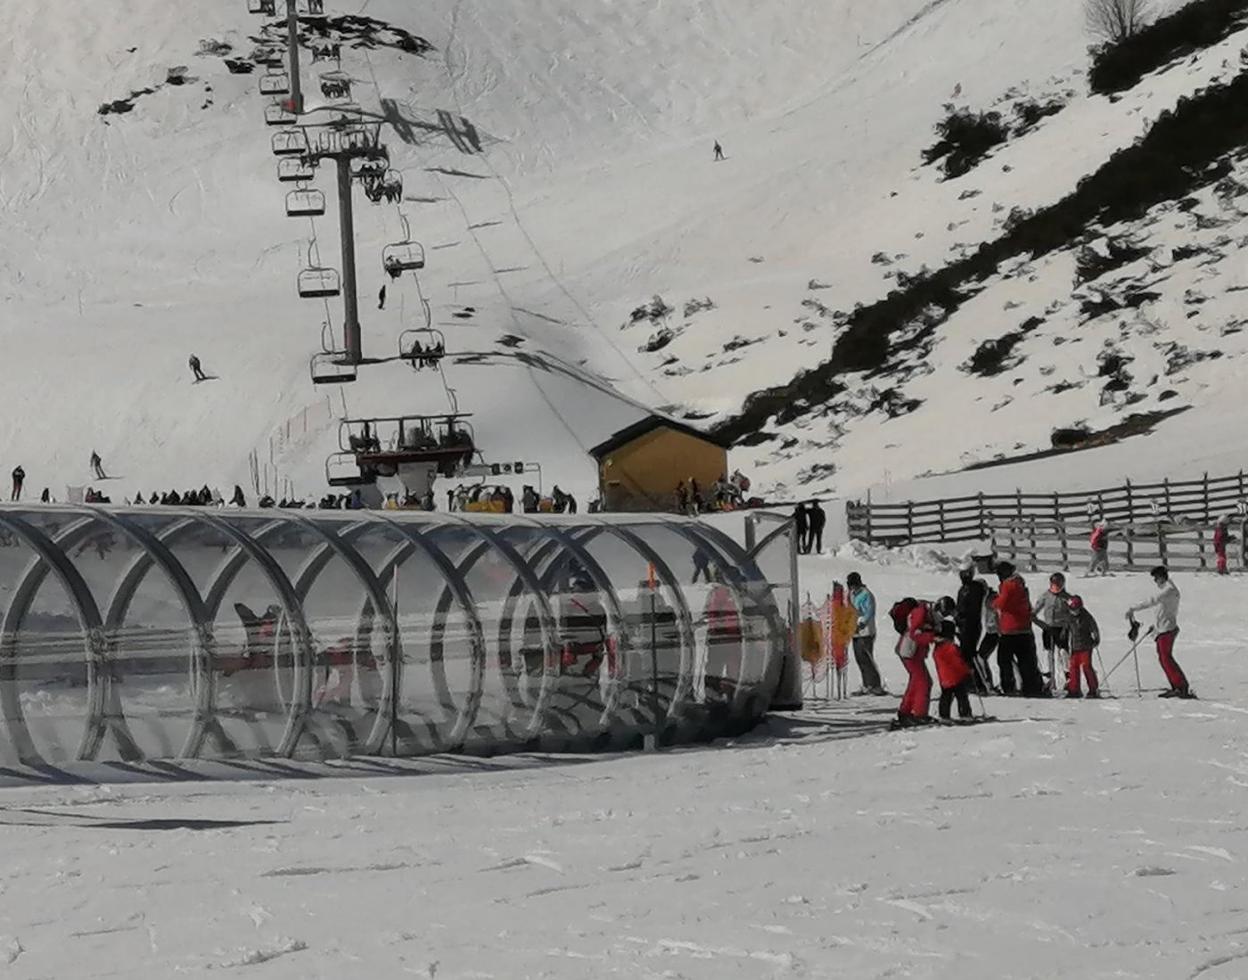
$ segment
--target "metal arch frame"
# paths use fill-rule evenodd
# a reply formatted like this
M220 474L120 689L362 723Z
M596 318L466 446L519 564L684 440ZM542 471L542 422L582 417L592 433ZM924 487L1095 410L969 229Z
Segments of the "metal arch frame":
M301 608L313 585L329 564L328 558L336 555L346 561L364 588L368 600L373 603L375 612L382 617L388 634L387 653L389 670L382 670L383 687L372 729L363 744L367 753L374 754L379 750L389 727L394 691L394 665L401 656L401 646L395 613L382 585L370 566L342 534L308 518L296 510L288 515L297 525L306 527L324 541L321 552L330 551L312 572L308 567L312 560L308 560L297 575L295 589ZM350 525L346 530L353 536L375 525L371 520ZM358 654L363 632L363 616L357 619L354 654Z
M607 628L617 636L617 670L615 676L607 675L609 680L602 713L598 723L600 728L606 728L619 707L622 685L620 680L627 666L631 667L631 644L628 640L624 614L613 582L602 567L572 535L557 525L546 525L526 516L522 516L517 521L519 525L542 529L584 566L606 600Z
M17 516L0 512L0 526L14 533L36 552L58 580L75 606L83 633L84 649L87 671L88 715L75 758L81 759L89 742L90 734L102 719L102 700L100 694L100 666L105 660L103 622L98 606L89 587L70 560L46 534ZM17 731L10 730L21 761L45 762L36 750L19 705L19 716L14 720L19 727ZM17 634L9 630L6 614L5 630L0 639L0 662L12 664ZM23 618L28 609L29 602L46 576L46 571L27 596L20 613Z
M453 597L460 605L469 625L472 649L470 685L465 704L461 709L454 705L453 696L446 684L444 672L440 669L433 672L434 687L445 706L454 710L457 718L447 738L434 737L451 749L461 747L475 721L482 701L488 650L484 627L470 588L448 556L425 537L415 523L406 524L381 513L375 517L376 523L391 527L403 537L406 543L395 549L385 563L379 577L391 576L418 551L429 559L441 574ZM430 663L443 664L442 652L445 645L440 628L446 617L440 596L431 625ZM394 681L396 708L393 719L398 721L399 676L396 664ZM435 528L445 526L442 521L428 526Z
M457 526L465 529L488 546L500 554L520 580L531 592L538 607L539 619L545 653L545 667L537 701L532 708L532 718L524 737L535 738L541 734L554 676L550 666L559 658L557 622L548 598L542 591L540 583L521 555L509 542L483 524L477 524L461 516L449 514L450 521L445 526ZM474 555L472 565L479 559L480 555ZM462 563L458 570L462 574Z
M189 618L194 641L191 657L191 679L194 691L192 724L178 757L193 757L197 754L209 727L215 719L215 642L202 597L184 566L176 559L161 537L178 535L188 522L176 521L158 535L124 517L93 506L89 508L96 518L128 535L140 545L142 558L130 565L138 573L126 575L113 590L104 619L110 659L114 659L120 644L116 634L128 611L136 591L154 564L167 575ZM132 746L136 744L128 723L123 704L109 684L109 707L116 710L107 720L115 738L127 740ZM91 748L90 759L95 757L104 733L97 729L97 741Z
M14 664L13 654L17 647L21 623L52 567L37 552L22 571L0 625L0 679L4 679L9 667ZM19 758L41 758L30 736L20 698L14 685L0 682L0 715L18 753ZM77 521L60 531L52 541L59 551L78 544L95 525L94 518L79 514Z
M275 559L252 537L225 519L213 514L182 511L183 515L197 517L206 524L219 530L236 543L263 571L273 586L286 614L296 649L294 688L286 719L286 725L275 753L279 756L291 756L303 734L311 699L311 668L315 658L310 632L292 583ZM276 521L272 522L286 527L286 521ZM267 526L262 532L270 533ZM219 610L220 598L215 605Z

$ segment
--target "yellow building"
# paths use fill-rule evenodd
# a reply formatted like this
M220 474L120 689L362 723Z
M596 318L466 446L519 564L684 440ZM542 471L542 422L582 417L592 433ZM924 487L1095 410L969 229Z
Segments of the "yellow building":
M675 491L680 482L697 481L705 498L709 500L713 483L729 474L727 444L718 438L672 419L651 415L618 432L589 452L598 464L600 497L607 512L642 512L671 511L675 509Z

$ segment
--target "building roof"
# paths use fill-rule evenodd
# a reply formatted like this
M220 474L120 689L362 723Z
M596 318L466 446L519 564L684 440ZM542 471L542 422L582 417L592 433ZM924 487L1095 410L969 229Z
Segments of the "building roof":
M589 449L589 454L598 460L626 445L658 429L666 428L692 437L724 449L730 448L730 442L712 433L701 430L666 416L655 414L651 414L616 432L605 441Z

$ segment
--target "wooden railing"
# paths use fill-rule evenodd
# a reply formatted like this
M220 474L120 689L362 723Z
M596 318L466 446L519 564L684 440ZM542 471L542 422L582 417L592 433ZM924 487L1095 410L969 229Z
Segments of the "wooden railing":
M1217 566L1213 546L1214 525L1162 520L1112 526L1109 538L1109 570L1145 571L1160 564L1181 571L1212 571ZM1090 546L1091 525L1086 521L1080 524L1062 524L1050 520L1026 518L998 523L989 528L989 543L995 556L1010 560L1020 568L1035 572L1087 567L1092 557ZM1228 550L1229 571L1242 571L1248 568L1244 542L1248 523L1238 519L1229 526L1234 539Z
M1248 483L1242 470L1236 475L1211 479L1207 473L1193 481L1134 484L1128 481L1120 487L1080 492L1039 494L1035 493L978 494L954 498L886 504L858 501L846 503L849 537L866 542L894 546L918 543L989 541L993 527L1004 522L1048 521L1053 525L1087 525L1102 517L1114 524L1185 520L1211 525L1220 515L1236 511L1240 501L1248 497Z

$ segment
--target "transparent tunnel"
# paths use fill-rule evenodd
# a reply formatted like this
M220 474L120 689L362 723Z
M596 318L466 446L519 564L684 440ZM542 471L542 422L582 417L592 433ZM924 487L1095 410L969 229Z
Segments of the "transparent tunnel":
M775 701L791 667L796 568L789 525L751 521L745 543L704 523L665 517L540 519L360 511L244 511L172 508L0 507L0 764L33 765L85 761L283 757L308 758L633 746L652 733L668 744L700 740L749 729Z

